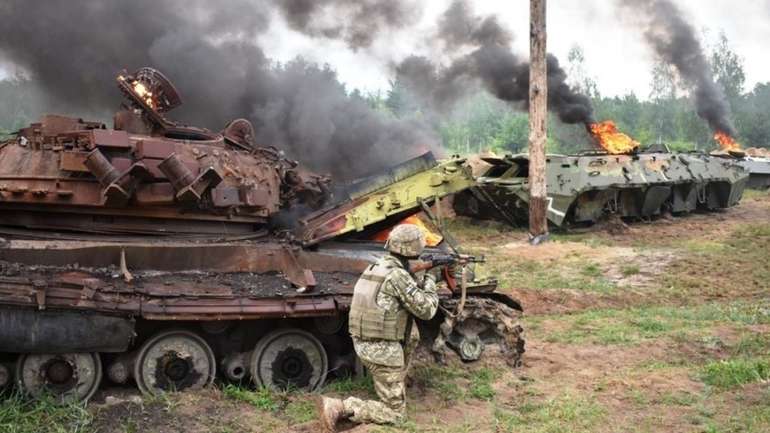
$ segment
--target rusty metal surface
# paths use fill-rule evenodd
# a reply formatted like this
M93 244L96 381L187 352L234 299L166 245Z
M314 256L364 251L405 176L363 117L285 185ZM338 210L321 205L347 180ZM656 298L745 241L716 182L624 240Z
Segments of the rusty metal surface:
M76 271L53 267L29 266L0 262L0 304L34 307L40 310L79 310L114 314L156 320L235 320L335 315L339 309L345 309L355 276L347 274L324 274L318 277L318 286L308 294L300 294L278 274L221 273L136 273L131 284L124 283L115 269Z
M20 308L0 305L0 352L48 353L67 352L122 352L128 349L135 335L134 322L127 318L96 314L83 314L72 311L40 311L35 308Z
M168 233L181 230L191 221L218 221L220 232L227 232L230 224L250 223L252 231L264 226L270 216L300 203L311 207L320 206L328 196L328 178L308 172L273 149L256 146L253 142L253 129L248 121L241 119L229 124L225 130L226 136L208 130L180 125L166 118L163 114L182 104L178 92L162 74L149 68L143 68L133 74L122 73L116 82L129 103L116 116L114 130L101 123L55 115L47 116L20 131L17 137L0 145L0 212L12 217L20 210L43 213L37 220L29 221L23 218L3 218L3 223L35 228L49 228L40 220L50 219L49 226L61 229L90 231L91 216L97 214L137 222L121 226L126 233ZM119 224L114 226L112 232L118 232ZM150 218L166 221L141 220ZM181 224L167 223L183 220Z
M11 354L51 350L62 353L87 351L131 353L133 344L151 341L158 330L173 326L208 334L218 359L253 348L272 326L304 326L331 319L343 325L358 275L385 250L370 237L441 197L473 185L473 178L460 158L436 164L429 154L357 184L331 205L330 181L285 158L280 150L255 143L253 126L242 118L227 124L221 133L178 124L165 116L182 102L180 95L167 78L154 69L144 68L132 74L122 73L116 83L127 100L114 119L114 127L52 114L21 130L14 139L0 143L0 319L14 324L13 330L0 327L1 350ZM337 370L353 370L354 354L350 338L340 331L333 335L318 330ZM468 297L484 297L490 304L508 304L494 297L495 281L469 285ZM444 280L437 291L445 309L458 296ZM112 333L108 327L122 325L122 332ZM110 374L123 384L128 376ZM105 328L88 335L90 326ZM41 325L52 332L36 334ZM13 343L23 339L28 346Z
M382 252L380 244L335 245L310 251L286 243L259 241L216 243L145 241L117 242L74 240L9 239L0 243L0 304L32 307L42 310L77 310L115 314L152 320L237 320L294 317L313 317L334 315L348 307L353 288L361 271ZM440 291L441 298L452 298L452 292L445 288ZM122 261L132 278L127 281L121 267Z

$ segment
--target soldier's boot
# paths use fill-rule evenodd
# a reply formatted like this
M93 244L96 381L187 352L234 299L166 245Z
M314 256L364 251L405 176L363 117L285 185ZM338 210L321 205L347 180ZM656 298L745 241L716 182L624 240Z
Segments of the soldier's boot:
M339 420L343 417L345 410L343 401L339 399L329 398L320 395L316 401L319 414L321 418L321 422L326 432L336 432L336 426Z

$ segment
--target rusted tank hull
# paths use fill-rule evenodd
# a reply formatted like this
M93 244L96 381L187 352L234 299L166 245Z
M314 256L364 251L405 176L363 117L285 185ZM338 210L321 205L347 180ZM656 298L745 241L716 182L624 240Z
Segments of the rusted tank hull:
M150 394L199 388L211 384L217 374L238 382L250 379L258 387L318 389L329 376L345 376L356 370L356 358L345 322L353 287L362 270L384 252L382 243L371 243L374 235L392 227L439 198L474 183L460 159L437 164L429 154L362 182L330 206L329 178L308 172L274 148L255 144L253 125L241 118L230 123L219 133L175 123L164 115L182 102L178 92L160 72L144 67L133 74L122 73L116 80L126 100L111 129L105 124L61 116L46 116L0 146L0 362L13 361L13 368L0 369L0 387L12 373L19 390L34 397L52 396L62 403L87 400L96 392L104 376L116 384L135 383L142 392ZM520 365L523 348L520 304L495 292L495 281L472 283L463 290L456 287L454 273L446 269L440 295L443 311L432 321L421 325L434 355L441 358L448 346L468 361L478 359L487 343L500 343L510 365Z
M328 244L309 250L274 241L208 243L135 240L122 242L25 239L13 238L0 244L0 351L17 359L17 373L48 363L77 366L76 362L86 363L74 353L100 353L93 358L105 363L104 369L112 382L124 383L133 379L144 392L156 392L154 376L143 369L152 364L147 359L159 343L167 353L178 345L207 348L214 363L224 370L226 378L260 363L254 353L275 355L269 363L291 363L292 344L299 344L300 360L311 370L323 367L342 377L355 371L355 356L345 323L354 285L360 272L383 251L381 244ZM490 292L494 287L471 288L468 304L495 309L491 312L467 312L468 321L507 319L507 328L494 324L487 334L515 335L516 344L509 344L511 363L519 364L524 346L518 319L522 308L512 299ZM466 329L460 320L446 336L449 348L466 347L464 339L478 340L477 325ZM442 318L421 325L429 344L439 336ZM444 287L440 292L442 305L451 311L459 295ZM287 377L266 377L260 385L279 386ZM296 333L275 337L276 329L294 329ZM282 350L262 347L276 338ZM302 380L294 386L308 387L317 382ZM323 354L323 363L313 361L316 352ZM33 356L42 357L45 362L30 363ZM489 301L473 303L476 298Z

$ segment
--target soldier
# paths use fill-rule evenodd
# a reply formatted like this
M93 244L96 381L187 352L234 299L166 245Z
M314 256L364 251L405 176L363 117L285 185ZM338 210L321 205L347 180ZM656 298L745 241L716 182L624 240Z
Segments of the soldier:
M368 267L356 284L349 315L349 329L356 353L373 378L375 389L380 401L366 401L353 397L343 400L324 397L319 398L319 410L326 431L335 432L338 419L347 418L356 423L392 424L402 420L406 417L405 380L411 356L419 341L419 334L413 322L415 317L427 321L435 315L438 305L435 277L430 273L426 273L421 285L409 271L408 259L418 258L425 246L425 235L419 227L409 224L402 224L393 229L384 247L390 252L374 264Z

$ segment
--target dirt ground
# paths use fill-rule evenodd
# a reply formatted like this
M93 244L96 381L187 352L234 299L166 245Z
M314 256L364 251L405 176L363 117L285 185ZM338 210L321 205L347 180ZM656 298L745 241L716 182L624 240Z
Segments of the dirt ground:
M631 224L619 234L600 228L555 234L552 242L536 248L525 243L526 233L495 224L456 220L451 227L471 252L485 254L489 262L478 271L499 276L502 289L520 300L525 308L526 350L524 367L512 371L491 349L479 363L438 366L423 358L411 373L409 420L398 427L350 426L349 432L666 432L770 432L770 193L750 193L738 208L715 214L702 214ZM79 431L118 432L320 432L311 395L220 388L144 401L127 389L105 390L88 409L88 428ZM328 385L324 394L373 396L371 383L364 379Z

